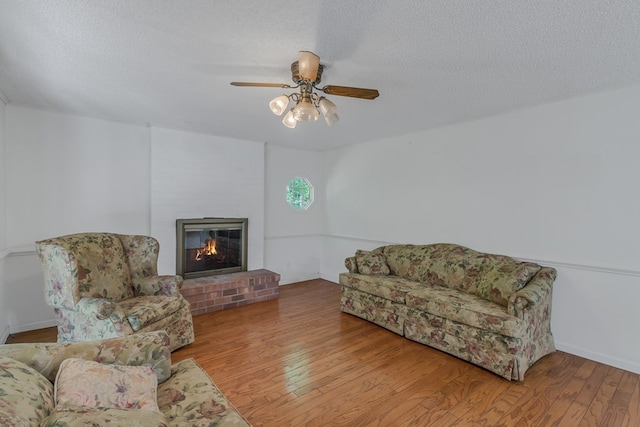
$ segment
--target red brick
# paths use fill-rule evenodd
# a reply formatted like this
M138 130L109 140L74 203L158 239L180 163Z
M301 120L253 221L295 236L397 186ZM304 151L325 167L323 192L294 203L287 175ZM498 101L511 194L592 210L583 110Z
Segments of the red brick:
M191 304L192 315L198 315L249 304L278 298L278 290L280 275L263 269L253 271L205 277L185 280L181 292Z

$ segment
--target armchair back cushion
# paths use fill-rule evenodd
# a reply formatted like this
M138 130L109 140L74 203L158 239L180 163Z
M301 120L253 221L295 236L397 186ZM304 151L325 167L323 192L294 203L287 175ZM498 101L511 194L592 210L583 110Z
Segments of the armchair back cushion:
M82 297L105 298L115 302L133 297L129 267L125 257L125 252L121 241L116 235L108 233L82 233L59 237L39 242L36 249L48 260L49 272L53 274L45 285L45 295L52 306L76 304ZM70 288L75 291L71 301L63 301L66 297L60 292L68 292ZM78 281L76 286L63 286L73 278ZM64 308L72 309L73 306Z
M159 242L154 238L149 236L137 235L129 235L117 234L118 237L122 244L130 275L132 279L158 275L157 268L157 261L159 253Z

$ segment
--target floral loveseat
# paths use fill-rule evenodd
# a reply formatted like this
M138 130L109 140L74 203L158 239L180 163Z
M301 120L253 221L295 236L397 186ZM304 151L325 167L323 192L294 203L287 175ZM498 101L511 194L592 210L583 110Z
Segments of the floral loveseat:
M556 277L555 269L528 262L521 262L506 256L482 253L454 244L433 244L429 245L392 245L380 247L371 251L357 251L355 255L346 259L345 264L349 272L340 274L339 281L342 286L341 310L370 321L415 341L431 346L482 367L510 380L522 380L527 369L541 357L555 351L554 341L550 326L553 283Z
M0 426L126 426L130 427L171 426L198 427L203 426L250 426L247 422L228 401L208 376L193 359L187 359L172 365L168 334L162 331L157 331L99 341L63 344L59 343L41 344L0 344ZM88 365L87 371L77 368Z
M159 251L159 242L151 236L90 232L57 237L36 242L36 250L43 265L45 286L45 302L53 308L58 327L58 342L88 341L129 335L135 333L163 330L170 335L172 351L195 341L189 302L179 292L183 282L182 277L174 275L158 276L157 263Z

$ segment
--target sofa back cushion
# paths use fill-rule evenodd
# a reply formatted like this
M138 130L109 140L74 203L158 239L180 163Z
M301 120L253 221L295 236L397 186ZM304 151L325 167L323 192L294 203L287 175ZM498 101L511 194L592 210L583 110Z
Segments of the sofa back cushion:
M541 268L538 264L519 261L507 256L482 253L465 247L453 244L434 244L430 245L393 245L387 246L382 249L391 273L406 279L457 290L476 295L503 306L507 306L509 298L513 293L523 288Z
M54 382L60 364L66 359L73 357L81 357L86 360L100 361L98 362L135 366L144 365L153 367L160 384L171 376L171 361L170 338L165 330L158 331L139 333L121 337L92 341L69 343L21 343L0 345L0 358L4 356L27 364L45 377L50 382Z
M453 289L466 290L474 286L481 262L478 258L479 253L468 248L453 244L433 244L429 245L394 245L386 246L383 250L391 273L406 279L434 285L448 287Z
M40 421L49 415L50 411L54 409L54 391L53 386L48 379L34 369L21 362L5 356L0 356L0 426L20 426L39 425Z

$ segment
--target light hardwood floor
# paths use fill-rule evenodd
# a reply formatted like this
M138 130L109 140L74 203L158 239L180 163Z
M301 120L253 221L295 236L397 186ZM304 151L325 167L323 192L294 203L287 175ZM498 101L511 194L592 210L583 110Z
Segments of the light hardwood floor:
M254 426L595 426L640 426L640 375L604 365L559 351L542 359L531 368L522 382L509 382L489 372L441 352L408 340L363 320L339 311L340 290L337 284L322 280L313 280L280 287L280 299L195 317L196 342L173 353L173 362L192 357L204 368L227 397ZM55 328L12 335L7 342L38 342L55 341Z

